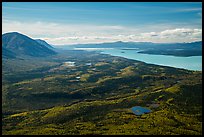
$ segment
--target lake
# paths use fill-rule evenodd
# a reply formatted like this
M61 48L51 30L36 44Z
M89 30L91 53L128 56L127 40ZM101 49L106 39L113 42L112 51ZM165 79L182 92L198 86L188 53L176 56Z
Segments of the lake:
M165 55L157 55L147 54L137 53L140 51L136 49L134 50L125 50L117 48L73 48L76 50L96 51L98 51L103 54L108 54L113 56L117 56L124 57L130 59L142 61L146 63L154 64L158 65L167 66L178 68L181 68L191 70L202 71L202 56L201 56L181 57Z
M198 56L184 57L180 57L164 55L158 55L146 54L136 53L140 51L132 50L128 50L114 49L107 49L109 50L104 50L100 53L109 54L115 56L119 56L124 57L130 59L132 59L142 61L148 63L155 64L159 65L168 66L179 68L182 68L190 70L197 70L202 71L202 56ZM123 52L125 53L122 53Z

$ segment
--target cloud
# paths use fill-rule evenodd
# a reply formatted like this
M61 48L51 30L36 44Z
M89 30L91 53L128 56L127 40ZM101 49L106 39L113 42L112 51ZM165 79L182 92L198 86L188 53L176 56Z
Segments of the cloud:
M198 11L202 11L202 8L182 8L184 9L181 8L174 11L179 12L187 12Z
M180 38L185 37L189 37L198 36L202 36L202 30L200 29L196 29L182 28L177 28L175 29L162 31L160 34L161 36L166 37L170 37L174 38L178 37L176 38L182 37Z
M107 33L116 31L119 32L125 30L123 29L127 29L122 26L114 25L107 26L101 25L94 25L72 24L60 24L54 23L40 22L27 22L11 21L5 20L2 25L3 33L11 31L18 31L30 34L31 35L37 35L42 34L40 35L59 36L65 36L69 35L70 36L77 35L81 35L86 33L95 35L94 34L97 32L102 33Z
M198 41L202 40L202 29L183 28L176 28L174 29L169 29L158 32L154 32L144 33L141 34L140 40L144 40L147 39L152 42L187 42Z
M24 22L5 20L3 17L2 28L3 33L16 31L24 34L29 36L33 38L38 38L46 40L48 43L56 45L69 44L74 44L97 43L109 42L122 41L129 41L154 42L162 42L166 43L179 42L189 42L202 40L202 29L194 28L172 28L166 29L169 27L161 27L161 25L143 26L135 27L131 26L109 25L74 24L61 24L57 23L39 22ZM156 30L158 31L151 31Z

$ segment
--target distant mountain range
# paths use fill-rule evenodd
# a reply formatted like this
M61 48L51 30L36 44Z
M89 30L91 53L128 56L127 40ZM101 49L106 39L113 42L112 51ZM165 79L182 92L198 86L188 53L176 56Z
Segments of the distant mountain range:
M198 41L200 42L183 43L167 44L163 44L155 46L152 46L151 48L144 50L140 51L139 53L147 54L164 55L168 55L181 56L185 57L192 56L202 56L202 41Z
M196 49L201 49L202 47L202 41L187 43L159 43L143 42L126 42L119 41L115 42L109 43L91 44L83 44L69 45L71 46L79 48L132 48L147 49L153 49L151 48L158 49L164 49L162 48L168 49L179 48Z
M12 32L10 33L6 33L2 35L2 57L5 58L14 58L17 56L25 55L29 56L38 57L42 57L56 54L56 53L53 49L49 44L42 40L35 40L17 32Z
M116 42L109 43L93 44L81 44L66 46L61 46L59 47L64 49L77 48L114 48L126 50L140 50L139 53L148 54L165 55L184 56L184 57L191 56L201 56L202 54L202 41L193 42L189 43L160 43L142 42L125 42L120 41Z

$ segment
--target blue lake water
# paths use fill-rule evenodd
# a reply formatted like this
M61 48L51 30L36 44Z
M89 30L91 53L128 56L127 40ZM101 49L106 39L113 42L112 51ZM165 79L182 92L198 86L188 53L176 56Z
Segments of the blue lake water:
M151 111L151 110L143 107L137 106L133 107L131 109L133 113L137 115L141 115L145 113L150 113Z
M136 53L139 51L135 50L127 50L108 48L100 49L102 48L85 48L81 49L80 47L80 50L95 51L100 51L100 53L107 54L114 56L118 56L123 57L130 59L142 61L146 63L154 64L159 65L168 66L178 68L182 68L190 70L195 70L202 71L202 56L181 57L162 55L158 55L146 54ZM77 49L76 47L75 50Z

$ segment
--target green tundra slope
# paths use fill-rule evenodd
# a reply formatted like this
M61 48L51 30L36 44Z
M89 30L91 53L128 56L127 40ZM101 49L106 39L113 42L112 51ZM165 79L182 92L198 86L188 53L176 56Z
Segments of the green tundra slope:
M192 71L148 64L141 62L118 57L98 54L93 52L75 51L69 51L47 58L36 58L32 60L25 59L25 64L17 65L18 59L6 60L3 65L2 108L2 131L4 135L16 134L20 135L29 134L54 134L63 135L98 134L113 135L117 134L121 135L125 134L142 135L140 134L153 135L175 134L198 135L202 135L202 72L196 71ZM152 110L152 112L138 116L132 113L131 108L135 106L140 106L148 108ZM38 63L39 65L32 69L33 63ZM69 65L68 61L75 62L73 66ZM14 66L19 69L13 69Z

